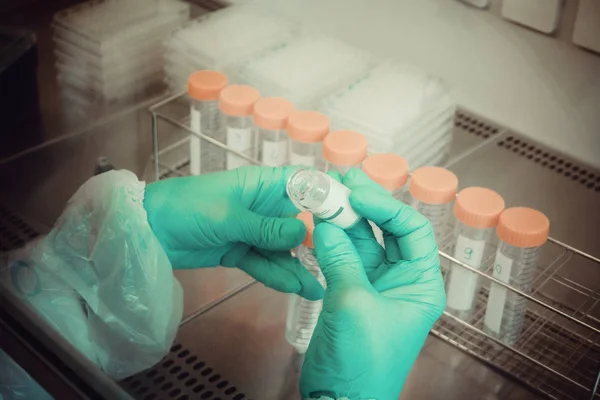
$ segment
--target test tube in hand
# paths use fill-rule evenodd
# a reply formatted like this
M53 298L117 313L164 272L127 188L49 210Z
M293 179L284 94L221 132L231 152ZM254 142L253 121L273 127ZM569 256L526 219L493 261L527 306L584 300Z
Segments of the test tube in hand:
M349 201L351 190L322 171L307 169L300 169L292 174L287 183L286 190L289 198L300 211L308 211L320 219L331 223L343 229L348 229L355 225L361 218L352 208Z
M296 350L300 354L304 354L308 347L318 320L322 307L322 300L312 301L302 298L295 294L291 294L290 297L286 325L285 335L287 340ZM326 282L320 268L314 252L314 246L312 237L314 229L313 215L308 212L301 212L297 218L304 222L307 229L307 234L305 240L296 250L297 257L304 268L306 268L325 288Z

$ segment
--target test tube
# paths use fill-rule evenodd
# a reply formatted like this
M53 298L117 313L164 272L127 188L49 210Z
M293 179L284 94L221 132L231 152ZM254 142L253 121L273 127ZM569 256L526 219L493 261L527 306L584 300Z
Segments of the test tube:
M290 116L288 120L287 132L290 139L289 143L290 165L314 166L320 169L322 166L322 142L329 131L330 123L329 118L323 114L316 111L295 111Z
M304 354L308 347L322 309L322 300L314 301L307 300L295 294L291 294L289 300L285 335L287 340L296 350L300 354ZM313 215L309 212L303 212L296 217L304 222L307 229L307 233L304 241L296 250L297 257L301 264L305 268L326 288L326 282L314 253L313 235L314 227Z
M258 158L263 164L274 167L286 165L288 162L288 140L285 130L289 116L294 109L293 104L287 100L282 98L263 98L257 102L254 108L254 122L256 126L256 147L258 150Z
M320 219L331 223L343 229L349 228L355 225L361 218L352 208L349 202L349 198L351 190L339 182L330 177L325 173L317 170L305 169L301 168L294 172L287 182L286 189L289 198L300 211L308 211Z
M408 179L408 172L409 170L407 161L402 157L398 155L390 153L383 153L370 156L365 159L362 166L363 171L375 182L379 184L397 199L400 199L402 190ZM384 246L383 234L380 228L370 221L369 221L375 236L380 245Z
M505 210L500 216L496 234L500 240L494 263L493 276L503 282L525 293L529 293L532 285L541 247L548 239L550 223L547 217L542 213L534 209L522 207L516 207ZM484 331L509 345L515 344L519 338L525 318L527 302L526 298L492 282L490 289L484 320Z
M190 114L190 124L191 130L197 133L201 133L212 138L217 138L219 130L219 112L217 104L219 95L222 89L226 87L228 83L227 77L223 74L219 72L210 70L201 70L191 74L188 79L188 93L191 99ZM214 160L207 149L201 149L208 146L202 146L200 137L194 135L190 135L190 174L196 175L216 169L216 166L212 165Z
M367 156L367 141L364 136L354 131L348 130L338 130L326 135L323 141L323 155L326 161L326 171L334 170L339 172L344 176L350 168L359 166Z
M252 157L252 150L254 142L252 137L253 129L253 125L252 116L255 103L260 99L260 92L254 88L246 85L231 85L222 90L219 97L219 108L222 113L222 125L225 131L225 137L226 143L229 148ZM251 165L248 161L231 152L227 152L226 161L226 168L229 170L244 166Z
M472 187L461 190L455 200L454 213L457 219L456 232L456 239L451 252L453 257L475 269L481 269L483 261L489 259L494 230L498 222L499 217L504 208L504 200L499 194L492 190L480 187ZM472 316L475 297L479 292L479 275L457 264L451 264L447 284L447 311L468 323Z
M458 187L458 179L454 173L442 167L426 166L417 169L413 172L409 186L409 190L406 196L406 203L412 206L429 220L432 226L438 242L441 242L447 233L447 224L452 202L455 198Z

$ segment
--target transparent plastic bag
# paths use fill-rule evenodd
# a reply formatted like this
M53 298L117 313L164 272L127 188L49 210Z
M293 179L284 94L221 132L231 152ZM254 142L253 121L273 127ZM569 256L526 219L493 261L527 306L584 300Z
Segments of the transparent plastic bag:
M53 397L46 393L44 389L34 380L7 354L0 349L0 400L28 400L32 399L39 400L53 400Z
M39 313L45 320L88 358L97 364L109 375L115 378L123 378L143 370L155 364L167 353L174 339L182 314L183 300L182 289L174 276L166 254L149 226L143 204L145 184L128 171L110 171L97 176L86 182L69 201L65 210L48 236L10 255L7 266L1 271L0 277L5 286Z

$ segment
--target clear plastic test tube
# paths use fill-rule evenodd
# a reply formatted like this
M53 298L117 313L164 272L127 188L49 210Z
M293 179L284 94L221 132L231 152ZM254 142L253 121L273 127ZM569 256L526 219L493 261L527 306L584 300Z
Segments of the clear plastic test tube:
M295 294L291 294L289 300L285 335L287 340L296 350L300 354L304 354L308 347L318 320L322 307L322 300L314 301L307 300ZM307 229L307 233L304 241L296 250L297 257L301 264L305 268L326 288L326 282L318 263L314 251L313 236L314 226L313 215L309 212L302 212L296 217L304 222Z
M290 164L295 165L310 166L322 169L322 142L329 131L330 125L329 117L317 111L295 111L290 116L288 120L287 132L289 137L289 144Z
M250 86L244 85L231 85L222 90L219 97L219 108L222 114L222 125L225 132L225 141L228 147L251 157L253 156L252 151L254 142L253 137L253 122L252 115L254 106L260 97L260 92L256 89ZM227 152L226 159L226 168L229 170L249 165L249 162L231 152Z
M350 168L359 167L367 155L367 150L368 146L366 138L359 133L349 130L338 130L326 135L323 141L323 153L326 163L325 167L326 171L334 170L339 172L344 176Z
M547 217L542 213L534 209L522 207L516 207L505 210L500 216L496 234L500 240L494 263L493 276L498 279L525 293L529 293L533 282L541 248L548 238L550 223ZM527 307L527 299L497 284L492 281L484 319L484 331L509 345L515 344L520 336L523 325Z
M431 223L438 242L439 242L449 233L446 229L452 202L455 198L458 187L458 179L455 174L445 168L430 166L426 166L417 169L413 172L409 186L409 190L406 196L406 203L414 208L426 217Z
M255 146L258 151L258 158L263 164L274 167L286 165L288 162L288 138L285 130L289 116L294 110L293 104L288 100L281 98L263 98L258 101L254 108L254 123L256 126L256 142Z
M401 196L402 190L408 179L408 175L409 169L407 161L402 157L398 155L390 153L382 153L367 157L362 164L362 169L370 178L392 194L396 199L400 200ZM376 239L382 246L384 245L383 236L381 229L370 221L369 221L374 233Z
M228 80L226 76L218 71L206 70L201 70L191 74L188 79L188 93L191 99L190 116L190 126L192 131L203 134L212 138L217 138L219 130L219 112L217 102L221 90L227 86ZM207 149L203 149L201 140L198 136L190 135L190 174L197 175L217 169L212 164L212 158Z
M331 223L343 229L349 228L355 225L361 218L352 208L349 202L349 198L351 190L339 182L330 177L325 173L317 170L305 169L301 168L294 172L287 182L286 189L288 196L297 208L302 211L308 211L320 219Z
M491 254L490 244L493 239L494 231L501 213L504 209L504 200L499 194L492 190L480 187L472 187L461 190L455 200L454 213L457 219L457 223L455 232L456 238L451 251L453 257L476 269L481 269L483 261L488 259ZM476 297L480 288L480 282L479 275L457 264L451 264L446 282L447 302L446 311L467 322L471 319Z

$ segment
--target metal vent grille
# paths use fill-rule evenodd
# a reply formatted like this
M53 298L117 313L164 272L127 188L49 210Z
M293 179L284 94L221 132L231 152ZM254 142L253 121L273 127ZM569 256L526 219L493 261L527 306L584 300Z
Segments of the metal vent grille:
M473 116L460 111L457 111L455 118L455 126L468 132L474 135L479 136L485 139L489 138L499 133L500 129L490 124L486 123L479 119Z
M21 247L31 240L40 235L35 231L20 218L11 212L0 203L0 252L7 251Z
M578 183L591 190L600 192L600 174L590 170L590 169L549 151L542 149L520 137L508 136L497 143L498 146L513 152L557 173Z
M180 344L175 344L171 349L169 354L159 363L152 368L124 380L121 384L135 399L144 400L161 400L165 399L186 400L198 399L207 400L250 400L245 394L239 391L237 387L219 374L198 357Z

